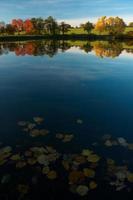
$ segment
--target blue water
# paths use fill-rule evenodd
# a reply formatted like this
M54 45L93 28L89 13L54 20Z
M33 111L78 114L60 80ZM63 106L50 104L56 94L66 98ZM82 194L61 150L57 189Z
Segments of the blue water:
M14 52L10 52L6 55L1 55L0 58L0 142L5 145L13 146L18 144L19 145L30 143L31 144L35 141L47 143L54 146L64 152L74 153L78 152L101 139L103 135L108 134L112 135L114 138L121 137L125 138L129 142L133 143L133 56L126 53L123 53L118 57L114 59L110 58L99 58L92 52L86 53L76 48L71 48L63 53L59 51L55 56L49 57L48 55L40 56L24 55L26 56L16 56ZM18 121L31 121L35 116L40 116L44 118L44 123L43 127L50 130L50 134L45 138L32 138L22 132L18 125ZM54 138L55 134L61 132L74 134L74 140L64 145ZM122 159L121 150L118 150L118 154L115 155L115 150L110 153L107 149L107 151L110 156L114 155L117 160ZM77 119L81 119L84 123L80 124L75 123ZM101 152L106 155L105 151L101 147Z
M87 54L71 52L72 51L63 53L58 53L55 57L51 58L47 56L39 57L41 56L35 57L31 56L17 57L12 53L0 57L0 123L1 131L0 139L1 141L6 140L13 142L14 138L19 140L20 135L18 132L16 125L19 120L28 120L37 115L44 116L46 124L49 128L54 130L73 131L75 127L75 120L81 118L83 121L80 138L84 143L90 136L89 130L96 131L99 136L104 134L109 133L115 136L122 136L133 140L132 134L133 130L132 122L133 118L133 57L129 58L123 55L115 59L106 58L104 59L99 58L92 54Z

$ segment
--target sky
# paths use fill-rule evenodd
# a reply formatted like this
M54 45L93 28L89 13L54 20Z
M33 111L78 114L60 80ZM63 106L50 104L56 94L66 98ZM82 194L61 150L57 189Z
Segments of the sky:
M12 19L17 18L25 19L33 17L41 17L45 18L49 16L53 16L55 18L59 21L65 21L75 26L85 22L89 20L89 21L94 22L101 16L119 16L123 18L127 23L133 21L133 0L0 0L0 21L4 21L7 23L11 21Z

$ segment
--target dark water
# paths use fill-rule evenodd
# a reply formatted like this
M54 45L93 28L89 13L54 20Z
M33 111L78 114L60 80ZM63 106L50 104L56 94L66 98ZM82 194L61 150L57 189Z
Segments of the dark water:
M89 199L89 197L97 200L100 194L104 198L122 198L125 194L126 199L132 199L133 177L133 84L133 52L131 44L99 42L62 42L43 41L37 42L1 43L0 48L1 55L0 58L0 143L1 147L0 160L0 199L60 199ZM51 153L54 158L59 151L58 158L53 159L47 164L38 163L38 156L46 154L43 152L34 154L30 147L45 147L50 146L58 152ZM32 131L45 129L50 131L46 136L37 133L33 138ZM95 157L81 153L85 149L93 150ZM22 130L31 123L35 123L36 127L30 128L26 132ZM86 168L96 173L95 176L86 174L85 171ZM43 167L50 167L50 171L47 174L43 174ZM40 117L44 119L40 124L33 119L35 117ZM64 160L69 165L69 169L64 169L63 164ZM25 126L18 125L22 121L27 121ZM17 154L21 158L14 159L11 157ZM31 159L36 163L29 164L27 159ZM25 155L28 150L32 155ZM68 141L62 140L66 137L69 137ZM85 196L86 186L89 190ZM61 133L61 139L58 138L58 133ZM38 196L42 194L44 198ZM7 146L11 147L5 150ZM51 155L47 152L48 157ZM51 174L52 178L48 178ZM78 180L74 180L78 177L79 176Z

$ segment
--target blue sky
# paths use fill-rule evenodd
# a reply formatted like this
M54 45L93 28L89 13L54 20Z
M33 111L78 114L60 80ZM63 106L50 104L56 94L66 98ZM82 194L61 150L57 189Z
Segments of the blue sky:
M94 22L99 17L104 15L109 16L119 16L124 18L126 22L133 21L133 0L0 0L0 21L4 21L8 22L12 20L10 19L17 18L21 18L23 19L33 17L40 17L40 16L44 18L50 15L54 16L56 19L60 20L64 20L74 25L80 24L82 22L89 20Z

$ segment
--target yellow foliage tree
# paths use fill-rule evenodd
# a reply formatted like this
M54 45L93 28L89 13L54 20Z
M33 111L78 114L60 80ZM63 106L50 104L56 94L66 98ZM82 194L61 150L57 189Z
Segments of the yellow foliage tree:
M124 21L122 21L124 20L118 17L111 17L107 18L106 16L102 17L97 21L97 22L95 26L95 30L102 33L103 32L104 32L111 35L118 35L124 32L126 25Z

